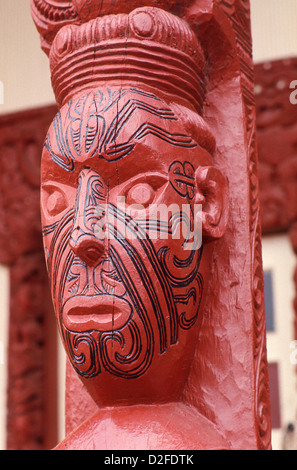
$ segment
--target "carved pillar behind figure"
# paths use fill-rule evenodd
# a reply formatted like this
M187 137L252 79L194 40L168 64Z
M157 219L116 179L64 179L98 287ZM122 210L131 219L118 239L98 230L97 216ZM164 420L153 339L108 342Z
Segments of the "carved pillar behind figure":
M33 18L42 37L42 47L50 56L53 85L60 110L50 129L43 154L43 217L46 254L57 318L69 358L84 384L79 387L70 368L68 378L68 429L85 421L58 448L75 448L85 446L123 446L157 448L173 445L170 439L191 422L191 434L176 437L175 448L201 448L270 449L270 423L258 191L257 157L255 135L255 104L248 1L177 1L89 2L58 2L32 0ZM202 248L185 260L177 242L165 246L138 238L143 226L130 215L122 218L117 207L116 213L122 224L136 223L138 236L133 246L121 239L111 223L107 227L116 236L107 246L105 236L95 240L94 227L105 215L104 210L95 214L95 205L120 193L125 187L130 201L152 201L154 193L166 201L195 201L202 204ZM159 439L157 445L150 430L152 412L158 425ZM114 306L112 326L102 321L102 314L110 311L111 300ZM86 410L76 407L85 401L86 388L92 397ZM135 172L144 171L145 180L135 180ZM125 169L125 159L131 152L130 170ZM97 182L98 192L90 192L91 181ZM154 309L147 318L145 312L152 302ZM227 178L229 185L229 201L225 183ZM129 428L134 438L126 439ZM171 428L169 423L174 415L176 420ZM73 177L79 171L79 182ZM151 276L155 280L149 290Z
M57 436L56 397L56 336L50 299L42 247L39 204L40 198L40 153L47 127L57 108L53 106L37 110L27 111L0 117L0 185L1 191L0 216L0 262L10 268L10 302L8 368L7 411L7 450L44 449L55 444Z

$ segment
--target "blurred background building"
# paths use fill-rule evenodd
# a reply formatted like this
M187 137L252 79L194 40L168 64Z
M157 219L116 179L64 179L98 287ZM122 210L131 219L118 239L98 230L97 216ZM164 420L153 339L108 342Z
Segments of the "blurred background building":
M267 136L270 124L276 126L280 133L277 116L283 116L283 102L290 119L283 124L284 136L291 136L294 123L294 112L297 120L297 105L290 103L290 84L294 77L294 62L286 59L297 58L297 0L251 0L251 13L254 59L256 66L256 94L259 114L262 124L259 142L261 163L260 174L263 181L263 218L265 222L263 232L263 260L265 275L265 294L267 325L267 341L270 379L273 431L272 442L274 450L297 447L295 430L297 409L296 368L294 361L297 357L297 350L293 301L295 296L294 273L297 261L293 249L290 231L294 223L294 189L296 195L297 168L297 141L289 140L292 144L288 150L285 137L277 142ZM51 87L48 60L40 48L38 36L30 16L30 0L0 0L0 80L3 85L3 101L0 94L0 145L1 134L7 136L18 120L25 122L27 110L43 110L29 115L36 120L36 129L41 129L42 123L55 112L55 102ZM53 396L53 403L49 406L43 403L28 390L25 406L35 408L36 414L31 414L32 424L21 410L14 422L13 416L7 414L8 405L7 388L12 395L14 406L24 410L24 403L18 403L18 397L11 381L8 389L8 367L13 351L8 352L9 334L10 293L13 276L15 261L10 259L8 253L18 253L18 246L5 252L4 241L0 240L2 244L2 264L0 268L0 450L11 446L11 433L20 433L29 424L36 428L49 425L37 416L37 409L43 408L47 420L54 413L58 416L53 425L54 429L37 439L33 437L35 448L44 448L63 438L64 430L63 410L64 406L64 356L58 340L58 358L52 353L46 367L49 376L53 378L57 370L57 380L52 379L54 386L43 382L44 393ZM20 342L33 337L42 350L45 341L35 325L22 331ZM29 138L26 142L27 157L35 161L33 145ZM7 153L0 155L0 166L9 159L9 145L5 142ZM26 389L26 384L21 374L17 378L16 386ZM36 371L29 371L37 382L40 372L36 364ZM276 153L279 148L279 161L270 159L270 153ZM14 178L3 183L13 191ZM3 197L0 192L0 225L3 221L1 210ZM279 163L288 157L290 164L279 167ZM39 326L51 331L53 323ZM54 348L56 348L55 332L51 332ZM29 187L37 190L36 183L31 181ZM32 267L27 276L37 275ZM273 95L261 94L269 88ZM20 140L27 129L20 130ZM27 267L26 255L21 262ZM281 93L281 103L275 98ZM22 299L22 292L18 290L18 298ZM21 355L23 350L16 350L15 354ZM286 218L275 216L277 211ZM290 184L286 185L286 175L290 180ZM16 373L20 373L21 359ZM275 61L284 61L276 66ZM282 186L278 175L282 175ZM268 218L271 213L276 217ZM35 262L31 258L29 264Z
M297 106L290 102L291 84L297 78L297 30L295 26L297 15L297 3L293 0L251 0L251 18L256 81L257 125L258 139L260 187L260 199L262 214L263 242L263 261L265 276L265 302L267 329L267 342L271 397L272 433L272 444L274 449L297 448L296 427L296 406L297 402L295 341L296 337L296 315L293 304L296 293L294 282L294 275L297 260L293 250L293 226L296 221L297 199Z

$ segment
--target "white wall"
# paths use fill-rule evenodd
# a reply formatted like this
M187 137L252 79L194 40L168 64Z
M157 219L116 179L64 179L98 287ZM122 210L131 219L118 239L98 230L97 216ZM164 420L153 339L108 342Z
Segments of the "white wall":
M254 61L258 62L297 55L297 0L250 0L251 8L251 14L254 56Z
M18 110L54 103L54 99L51 87L48 57L40 50L38 34L31 18L30 7L30 0L0 0L0 80L3 84L4 88L4 104L0 104L0 114L11 112Z
M296 366L292 360L292 343L294 339L294 312L292 303L295 295L295 289L293 278L296 261L289 238L285 235L279 235L275 236L268 236L263 238L263 260L264 268L271 271L273 275L273 295L275 318L275 331L267 334L267 341L268 361L271 363L278 363L279 375L279 383L281 426L281 430L273 430L272 437L273 448L276 450L282 448L283 431L289 423L294 422L296 418L297 403L296 382Z

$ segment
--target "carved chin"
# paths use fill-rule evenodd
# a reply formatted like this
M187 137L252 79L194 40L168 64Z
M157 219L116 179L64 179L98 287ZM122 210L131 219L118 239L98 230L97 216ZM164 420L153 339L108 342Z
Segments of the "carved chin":
M65 342L70 360L79 375L85 378L91 378L97 375L104 370L116 376L124 378L136 378L144 374L151 364L154 352L154 338L153 331L148 324L143 325L139 319L133 319L133 314L127 311L123 312L119 312L118 316L113 323L123 323L123 318L127 319L122 329L106 330L108 322L110 326L110 318L106 319L106 324L104 324L105 319L99 318L95 318L102 315L100 314L89 315L90 321L93 325L99 324L102 331L96 330L81 332L70 331L64 328Z

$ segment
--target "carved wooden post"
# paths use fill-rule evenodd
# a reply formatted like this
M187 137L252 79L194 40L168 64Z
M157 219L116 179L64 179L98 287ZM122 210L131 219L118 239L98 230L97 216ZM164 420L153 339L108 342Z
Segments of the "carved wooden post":
M255 117L248 1L243 1L155 0L124 2L31 0L33 17L42 38L42 48L49 54L53 86L60 109L47 135L42 160L42 212L44 243L54 305L61 334L71 365L68 375L68 386L77 398L68 404L66 421L81 425L56 448L183 449L270 448L269 397L266 362L265 328L255 135ZM87 394L90 398L83 411L77 407ZM84 387L80 389L73 376L74 369Z

